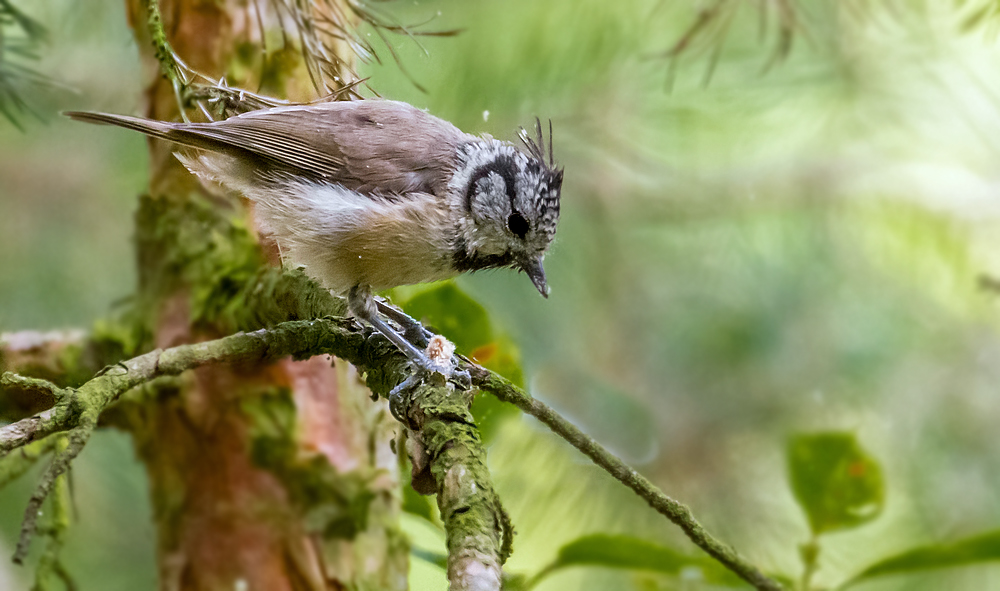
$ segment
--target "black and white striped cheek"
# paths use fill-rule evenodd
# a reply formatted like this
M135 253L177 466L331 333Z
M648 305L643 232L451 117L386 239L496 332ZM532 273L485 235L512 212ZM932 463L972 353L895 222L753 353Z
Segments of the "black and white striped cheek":
M562 181L562 170L548 172L542 181L538 197L539 230L551 241L554 237L560 213L560 197Z

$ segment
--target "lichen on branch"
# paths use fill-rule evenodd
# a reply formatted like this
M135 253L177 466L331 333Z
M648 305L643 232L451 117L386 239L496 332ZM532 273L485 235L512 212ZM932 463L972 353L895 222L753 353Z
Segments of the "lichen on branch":
M448 559L447 568L452 591L478 591L497 590L501 587L502 567L512 550L513 527L493 487L486 461L486 454L470 410L473 391L457 391L451 384L422 385L407 396L402 418L409 428L408 449L413 465L412 484L418 492L437 495L438 506L447 536Z
M217 340L153 351L112 367L62 398L57 407L0 429L0 452L7 452L57 432L71 430L71 442L65 456L57 456L48 472L53 483L86 441L100 413L125 392L159 376L172 375L210 363L261 364L283 357L304 358L320 354L331 354L349 361L365 373L366 383L374 393L385 396L409 374L405 357L381 336L349 319L326 318L286 322L272 328L237 334ZM511 550L512 528L490 483L484 451L469 410L472 393L441 383L422 383L408 394L400 417L411 431L414 484L423 493L437 492L439 506L448 531L449 571L454 589L479 589L487 581L499 580L499 570ZM684 505L668 497L654 485L554 411L493 372L471 364L463 364L471 372L473 385L539 419L680 527L694 543L757 589L772 591L782 588L739 554L709 534ZM41 485L36 493L42 501L49 490ZM472 586L460 586L467 574Z

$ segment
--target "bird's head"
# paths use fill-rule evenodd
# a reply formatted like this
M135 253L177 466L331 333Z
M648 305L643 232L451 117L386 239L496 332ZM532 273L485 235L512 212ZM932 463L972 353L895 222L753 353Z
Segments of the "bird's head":
M542 260L555 235L559 214L563 170L553 164L551 148L551 125L548 158L546 162L545 142L538 123L536 139L532 139L522 128L520 136L529 153L524 153L511 144L487 138L464 145L461 164L450 186L462 198L458 204L460 224L453 261L457 270L466 271L508 267L524 271L542 295L547 297L548 291Z

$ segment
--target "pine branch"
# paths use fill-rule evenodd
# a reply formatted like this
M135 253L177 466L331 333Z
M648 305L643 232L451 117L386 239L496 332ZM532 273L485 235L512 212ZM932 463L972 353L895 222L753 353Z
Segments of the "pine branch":
M667 50L660 53L659 57L668 59L668 86L672 85L680 60L683 56L697 57L704 54L708 57L702 81L703 87L709 84L730 31L730 26L742 3L732 0L714 0L696 12L693 19ZM758 3L753 9L759 11L759 36L762 42L766 42L769 36L769 21L776 20L776 28L774 45L760 70L765 73L788 58L796 36L810 37L809 29L803 21L803 10L798 0L772 0Z
M47 37L46 29L39 23L17 8L8 0L0 0L0 114L18 128L22 129L19 116L26 113L38 116L31 108L30 104L21 95L27 85L55 85L48 78L12 60L12 57L32 60L37 59L37 50Z

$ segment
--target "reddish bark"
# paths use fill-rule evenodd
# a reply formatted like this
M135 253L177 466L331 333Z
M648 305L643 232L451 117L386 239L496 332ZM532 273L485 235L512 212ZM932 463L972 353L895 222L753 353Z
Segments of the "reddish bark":
M135 412L131 424L137 448L149 474L158 534L158 556L162 590L260 589L270 591L353 588L360 580L388 590L405 587L407 553L394 524L398 513L396 464L377 451L390 435L388 412L377 412L364 389L343 362L334 367L329 358L321 357L301 362L285 361L263 368L210 367L198 371L190 386L178 395L151 402ZM252 436L254 418L243 409L247 399L277 389L290 389L297 415L294 436L303 457L324 456L339 474L388 474L367 483L375 500L370 503L368 528L355 537L309 532L301 507L281 476L255 463ZM178 55L198 71L217 78L226 73L236 47L252 29L244 25L254 20L252 3L212 0L163 0L161 9L169 39ZM170 293L146 293L142 296L155 301L154 346L164 347L222 336L193 331L188 286L179 285ZM128 0L129 14L149 76L146 116L158 119L177 119L177 106L171 84L161 75L146 34L146 12L143 0ZM169 203L183 203L191 193L204 191L171 155L171 146L151 140L151 196ZM149 269L170 268L156 264L163 251L139 239L140 290L172 283L152 280Z

